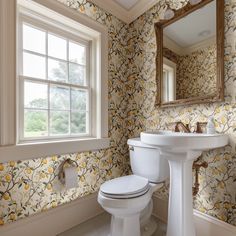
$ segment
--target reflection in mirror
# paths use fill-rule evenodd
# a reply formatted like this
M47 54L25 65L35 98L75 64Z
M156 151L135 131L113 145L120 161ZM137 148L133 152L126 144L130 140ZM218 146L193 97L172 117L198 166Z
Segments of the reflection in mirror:
M176 101L174 100L187 99L197 97L202 97L216 94L217 90L217 65L216 24L216 1L213 1L199 9L172 23L163 28L163 71L162 94L162 103Z
M189 104L194 104L224 101L224 11L221 10L224 8L224 0L203 0L193 6L189 1L184 7L174 11L174 17L170 19L164 18L155 24L156 37L157 43L156 63L157 67L156 73L157 85L156 105L163 107L170 107Z

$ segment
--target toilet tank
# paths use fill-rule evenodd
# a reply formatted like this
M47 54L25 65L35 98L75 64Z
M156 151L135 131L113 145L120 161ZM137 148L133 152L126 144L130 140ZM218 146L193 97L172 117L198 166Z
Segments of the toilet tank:
M165 181L169 176L169 165L167 160L162 157L160 157L160 152L158 148L148 145L145 144L141 142L140 138L133 138L128 140L128 142L130 153L130 161L131 167L133 174L147 178L150 182L159 183Z

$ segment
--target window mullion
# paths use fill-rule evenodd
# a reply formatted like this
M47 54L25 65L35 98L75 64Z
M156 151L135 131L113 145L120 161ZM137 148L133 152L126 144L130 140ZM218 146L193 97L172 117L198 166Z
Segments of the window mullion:
M47 81L49 81L48 78L48 31L46 31L46 45L45 43L46 47L46 78L48 86L47 93L48 103L48 107L47 111L48 115L47 119L48 117L48 123L47 121L48 127L48 137L50 137L50 83Z
M69 111L70 109L69 114L69 133L71 136L71 117L72 119L71 112L71 84L69 87ZM69 41L67 38L67 81L69 84Z

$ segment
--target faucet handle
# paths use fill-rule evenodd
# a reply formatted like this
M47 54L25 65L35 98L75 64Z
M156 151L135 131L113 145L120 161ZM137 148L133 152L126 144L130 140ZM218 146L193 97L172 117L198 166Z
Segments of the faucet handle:
M207 122L197 122L196 124L196 128L194 132L199 133L203 133L202 126L206 126L207 124Z

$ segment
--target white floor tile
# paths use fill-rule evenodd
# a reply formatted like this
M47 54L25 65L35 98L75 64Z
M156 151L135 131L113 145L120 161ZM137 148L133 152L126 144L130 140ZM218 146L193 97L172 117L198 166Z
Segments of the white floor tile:
M59 236L107 236L109 233L110 221L110 217L111 216L106 213L104 213L79 225L72 228L58 235ZM155 218L158 224L157 231L152 235L155 236L165 236L166 234L166 225Z

